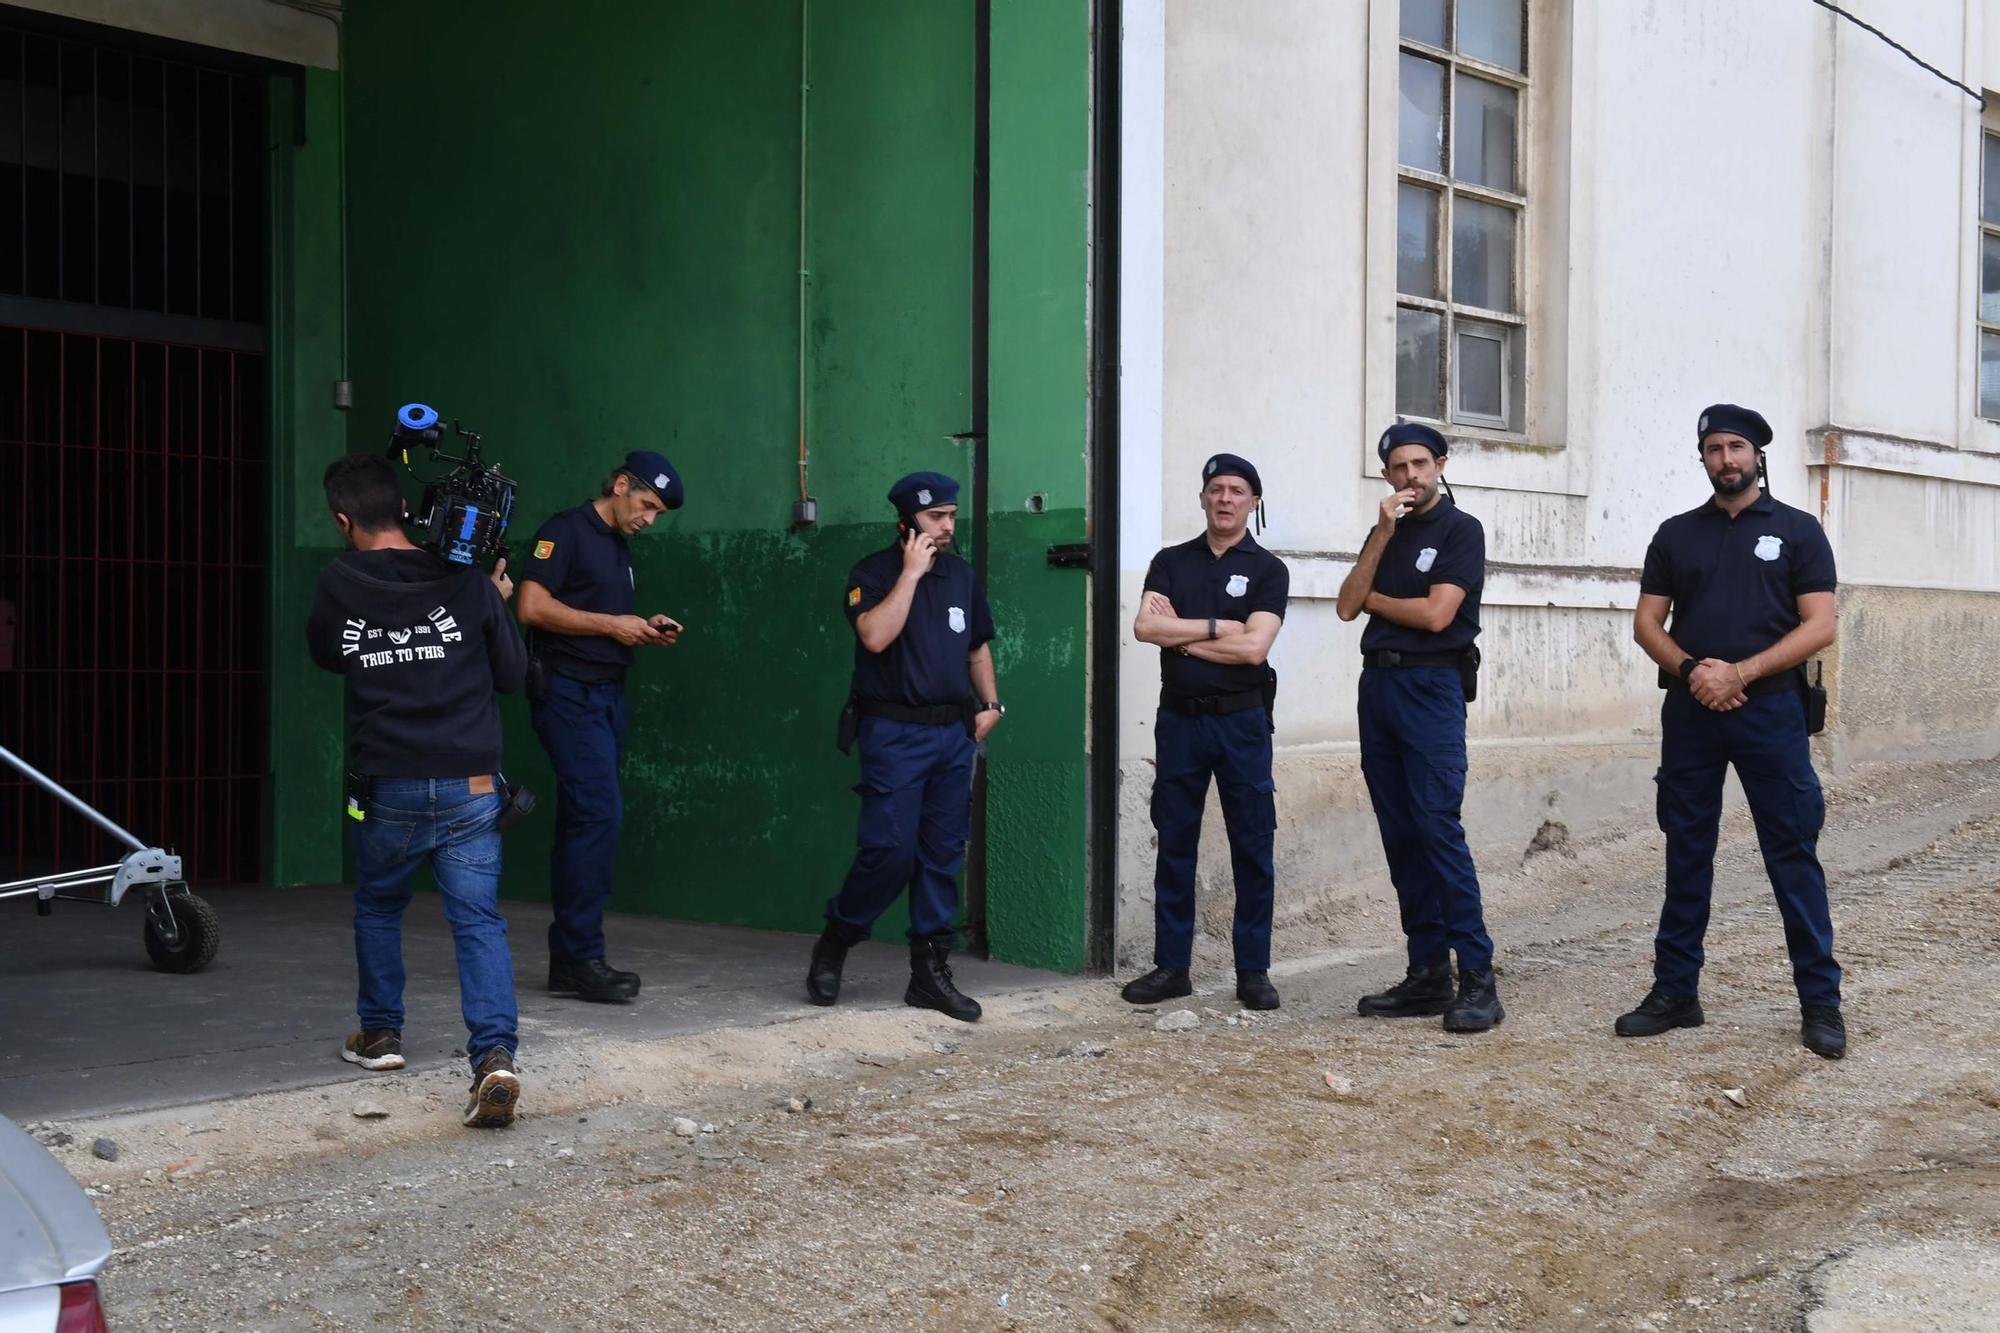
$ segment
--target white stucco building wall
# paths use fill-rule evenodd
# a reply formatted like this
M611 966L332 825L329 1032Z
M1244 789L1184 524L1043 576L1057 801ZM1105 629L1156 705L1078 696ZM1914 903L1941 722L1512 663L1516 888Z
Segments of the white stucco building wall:
M1488 533L1481 697L1471 710L1472 780L1465 816L1475 852L1516 857L1544 817L1584 830L1610 813L1650 809L1659 699L1651 666L1629 638L1638 566L1658 522L1709 495L1693 444L1698 409L1720 399L1756 406L1773 424L1772 491L1826 523L1841 569L1842 640L1825 659L1836 712L1821 759L2000 753L2000 670L1982 648L2000 635L2000 426L1976 411L1981 109L1974 100L1810 0L1530 0L1524 151L1527 216L1521 283L1530 345L1522 429L1507 435L1456 428L1448 478ZM1386 880L1354 744L1359 627L1337 621L1333 598L1383 494L1372 443L1394 416L1399 0L1126 0L1123 54L1121 557L1126 646L1121 661L1120 962L1143 963L1150 954L1152 830L1147 816L1158 651L1128 638L1140 582L1152 551L1199 532L1199 463L1219 448L1248 455L1264 475L1270 524L1260 539L1289 561L1294 601L1277 647L1280 922ZM1846 6L1974 89L2000 83L2000 0L1856 0ZM1202 890L1228 890L1226 850L1213 808L1203 850Z

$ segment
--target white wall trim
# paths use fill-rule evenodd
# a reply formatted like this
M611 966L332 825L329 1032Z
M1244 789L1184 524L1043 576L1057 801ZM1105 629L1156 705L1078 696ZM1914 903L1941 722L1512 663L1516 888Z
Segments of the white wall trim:
M1163 400L1164 388L1166 31L1165 0L1127 0L1122 6L1121 61L1121 167L1119 361L1119 565L1124 570L1143 570L1163 544Z
M339 26L336 21L268 0L126 0L11 0L23 8L281 62L328 69L338 69L340 49Z

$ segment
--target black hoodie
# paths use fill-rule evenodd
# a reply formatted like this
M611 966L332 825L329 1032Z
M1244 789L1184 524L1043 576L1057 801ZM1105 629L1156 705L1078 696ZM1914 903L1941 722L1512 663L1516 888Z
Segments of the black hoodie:
M368 776L416 778L471 777L500 769L501 730L496 693L520 690L526 671L526 650L497 588L482 570L449 564L428 551L409 549L347 551L321 572L307 629L308 645L315 663L346 677L348 768Z

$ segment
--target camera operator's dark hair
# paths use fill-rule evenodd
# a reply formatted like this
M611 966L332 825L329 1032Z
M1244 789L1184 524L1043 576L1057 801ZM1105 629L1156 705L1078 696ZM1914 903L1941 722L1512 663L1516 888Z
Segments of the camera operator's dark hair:
M403 497L394 465L378 455L350 454L337 459L326 467L323 480L327 502L333 512L346 515L357 531L376 532L399 526L403 516Z

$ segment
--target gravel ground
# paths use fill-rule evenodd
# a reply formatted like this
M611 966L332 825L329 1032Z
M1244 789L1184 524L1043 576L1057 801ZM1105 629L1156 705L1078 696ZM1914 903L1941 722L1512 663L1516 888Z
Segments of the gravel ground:
M113 1327L155 1329L1190 1328L1816 1329L2000 1327L2000 1067L1990 1021L2000 1002L2000 763L1866 770L1833 785L1826 840L1853 1050L1836 1064L1802 1050L1779 924L1741 811L1726 824L1704 994L1708 1026L1641 1043L1613 1039L1609 1022L1647 989L1660 837L1639 825L1483 869L1509 1019L1491 1035L1450 1038L1432 1020L1362 1021L1354 997L1401 972L1386 892L1373 893L1317 936L1296 921L1277 975L1286 1003L1276 1015L1242 1016L1226 988L1156 1012L1128 1010L1102 978L999 999L975 1029L932 1015L802 1011L800 1021L667 1042L554 1051L526 1066L525 1118L505 1133L457 1130L457 1071L411 1071L370 1082L59 1127L77 1139L57 1154L91 1186L119 1249L106 1279ZM119 1140L116 1164L89 1156L96 1135ZM1201 1020L1191 1031L1155 1028L1181 1007Z

